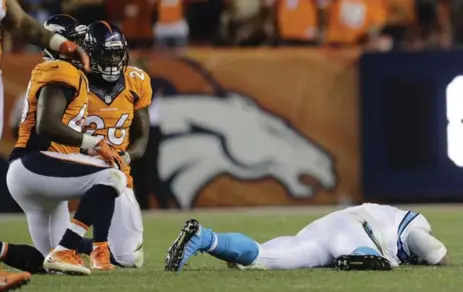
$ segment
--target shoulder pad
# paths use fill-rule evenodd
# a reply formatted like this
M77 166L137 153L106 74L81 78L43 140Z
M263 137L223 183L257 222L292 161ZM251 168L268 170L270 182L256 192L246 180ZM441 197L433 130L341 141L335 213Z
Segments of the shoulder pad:
M128 66L126 72L125 71L126 78L132 78L137 82L145 82L150 80L150 76L143 70L139 68L132 66Z
M150 105L152 97L151 78L144 70L132 66L128 66L125 73L125 77L128 81L129 86L130 86L129 90L133 91L137 95L137 99L133 101L135 105L134 109L137 110L145 107Z
M71 64L67 62L59 60L55 60L53 61L49 61L43 62L39 64L33 69L31 79L32 82L40 84L55 83L62 83L72 87L79 90L79 85L81 81L82 74L80 70L79 70Z

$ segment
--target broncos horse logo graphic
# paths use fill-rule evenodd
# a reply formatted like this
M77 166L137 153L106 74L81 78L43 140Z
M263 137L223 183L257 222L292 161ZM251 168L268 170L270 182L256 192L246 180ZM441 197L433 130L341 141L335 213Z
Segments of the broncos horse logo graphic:
M176 198L181 207L186 208L193 206L196 198L203 188L221 174L227 174L239 180L250 181L270 177L280 182L294 198L303 198L315 195L321 186L326 189L333 189L337 182L333 159L326 149L300 133L282 118L263 109L250 97L225 90L201 67L190 60L181 59L176 61L187 67L205 80L200 84L207 84L195 92L191 90L179 90L169 80L154 74L153 86L155 91L162 88L165 96L162 101L160 125L163 136L160 146L158 168L160 178ZM308 181L301 178L309 178Z

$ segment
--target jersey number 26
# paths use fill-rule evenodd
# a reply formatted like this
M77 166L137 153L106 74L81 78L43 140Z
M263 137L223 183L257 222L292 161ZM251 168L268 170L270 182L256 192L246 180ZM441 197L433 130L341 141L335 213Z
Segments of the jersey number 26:
M129 114L122 114L116 123L114 127L108 128L107 133L107 138L112 145L121 145L124 141L127 135L127 131L124 127L125 123L129 117ZM86 133L92 135L97 131L106 129L105 120L99 116L95 115L89 115L86 120L86 126L91 128L86 130ZM105 138L105 135L95 135L98 137Z

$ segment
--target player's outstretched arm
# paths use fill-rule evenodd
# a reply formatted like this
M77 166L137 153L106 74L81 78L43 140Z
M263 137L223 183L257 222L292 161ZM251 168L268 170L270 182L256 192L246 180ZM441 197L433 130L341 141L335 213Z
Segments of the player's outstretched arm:
M6 0L6 4L8 9L5 17L2 24L8 31L14 35L19 37L35 45L43 47L48 47L51 39L53 35L53 33L47 30L37 21L29 15L25 13L16 0Z
M131 159L136 159L140 158L144 155L148 142L150 125L149 116L149 111L147 107L134 111L134 116L130 130L130 135L131 141L129 147L127 148L127 152Z
M447 254L447 250L443 243L427 232L423 230L419 229L412 229L409 233L406 239L410 252L417 256L421 260L422 260L428 265L449 265L449 258Z
M84 70L89 71L89 60L88 56L82 48L60 35L49 31L41 24L32 17L26 13L24 11L16 0L6 0L7 10L6 15L1 24L9 32L14 36L23 39L29 43L36 45L42 48L49 48L52 50L71 57L78 56L82 63Z

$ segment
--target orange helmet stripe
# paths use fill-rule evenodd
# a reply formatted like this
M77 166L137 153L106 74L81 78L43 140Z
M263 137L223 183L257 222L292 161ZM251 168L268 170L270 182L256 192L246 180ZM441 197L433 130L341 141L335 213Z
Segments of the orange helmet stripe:
M70 18L75 21L77 21L77 19L70 15L66 14L58 14L54 16L60 16L58 15L65 16L66 16Z
M110 25L108 25L110 24L105 21L101 20L100 22L104 24L110 31L112 34L112 30Z

